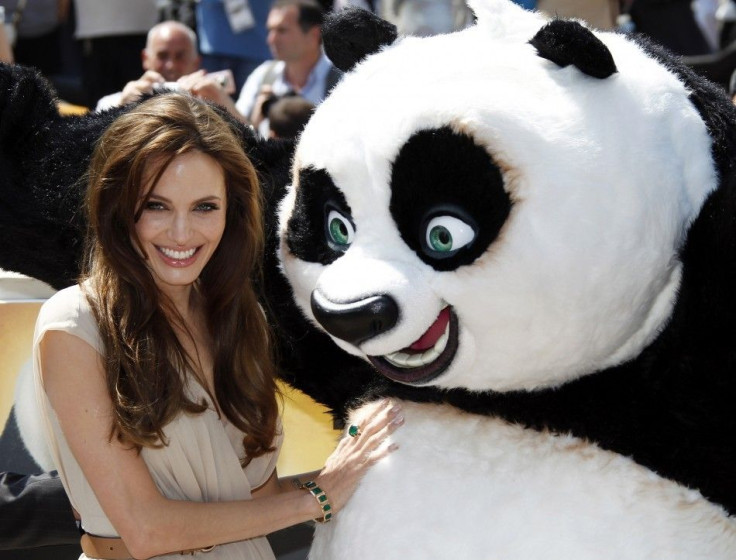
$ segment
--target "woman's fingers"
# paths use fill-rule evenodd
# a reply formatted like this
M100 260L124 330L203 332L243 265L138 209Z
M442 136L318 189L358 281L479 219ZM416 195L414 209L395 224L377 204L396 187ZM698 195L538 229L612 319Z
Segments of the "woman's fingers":
M362 418L358 417L354 419L354 423L348 428L348 432L354 427L358 429L356 436L362 438L369 437L382 429L393 420L400 416L401 412L401 406L390 399L385 399L368 408L367 413Z
M369 414L365 414L362 418L358 417L352 418L353 422L346 429L343 435L343 439L347 439L350 445L361 447L365 445L373 436L385 426L388 421L389 402L382 402L372 409Z
M396 449L395 445L382 445L393 431L404 423L404 418L400 404L387 400L374 407L361 423L351 424L347 431L343 441L347 440L345 445L352 445L363 453L365 459L381 458L391 451Z

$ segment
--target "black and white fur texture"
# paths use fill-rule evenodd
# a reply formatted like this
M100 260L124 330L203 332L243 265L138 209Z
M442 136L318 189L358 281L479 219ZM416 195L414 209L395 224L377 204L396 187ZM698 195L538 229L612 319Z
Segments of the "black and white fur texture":
M369 388L360 383L347 398L359 401L387 395L402 401L407 423L391 437L400 449L368 473L350 502L332 523L317 528L312 560L464 558L518 560L732 560L736 555L736 207L732 163L736 156L735 111L724 93L699 78L658 47L620 35L589 30L580 22L544 19L505 0L471 1L478 24L461 32L427 38L397 38L365 13L349 11L335 17L325 36L327 53L349 72L313 116L296 147L292 184L280 208L280 259L300 309L345 351L371 363L379 374Z

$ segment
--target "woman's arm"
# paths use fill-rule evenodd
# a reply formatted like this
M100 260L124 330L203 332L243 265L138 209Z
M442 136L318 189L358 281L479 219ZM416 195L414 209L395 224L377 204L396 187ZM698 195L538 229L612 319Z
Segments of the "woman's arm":
M305 491L255 492L253 500L207 503L170 500L160 494L143 460L136 451L108 438L111 424L112 404L107 392L100 355L80 338L61 331L49 331L44 337L40 346L42 374L45 388L71 450L109 519L135 558L145 558L170 552L199 548L260 536L323 515L314 497ZM335 512L339 512L367 468L392 450L381 443L402 420L397 411L384 405L371 416L360 438L343 438L318 480L328 495ZM274 482L269 481L262 489L271 488Z

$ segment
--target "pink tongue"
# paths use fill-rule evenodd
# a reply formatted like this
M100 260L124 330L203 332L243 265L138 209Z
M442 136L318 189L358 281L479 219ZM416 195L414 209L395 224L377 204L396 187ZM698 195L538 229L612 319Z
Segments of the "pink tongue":
M440 313L437 319L431 327L416 341L409 347L411 350L418 351L422 351L433 347L437 341L445 331L445 330L450 318L450 311L449 307L445 307Z

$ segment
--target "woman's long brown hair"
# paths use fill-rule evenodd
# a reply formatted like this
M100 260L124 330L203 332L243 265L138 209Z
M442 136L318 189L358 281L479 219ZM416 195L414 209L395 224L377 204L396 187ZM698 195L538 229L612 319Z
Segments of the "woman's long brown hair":
M87 205L90 229L87 241L87 263L84 277L89 280L88 298L96 318L104 348L104 369L114 412L111 435L138 448L165 445L164 427L180 413L201 413L208 406L203 402L195 402L186 395L187 371L197 371L193 357L187 356L175 333L171 321L184 323L158 288L144 258L134 229L144 201L172 160L179 155L195 150L212 157L223 168L226 190L226 225L220 244L204 268L195 287L204 302L206 325L214 358L214 395L222 413L244 433L245 462L271 450L277 428L278 406L269 329L252 284L260 276L264 243L261 197L257 175L230 126L207 104L180 93L155 96L116 119L97 143L89 169Z

